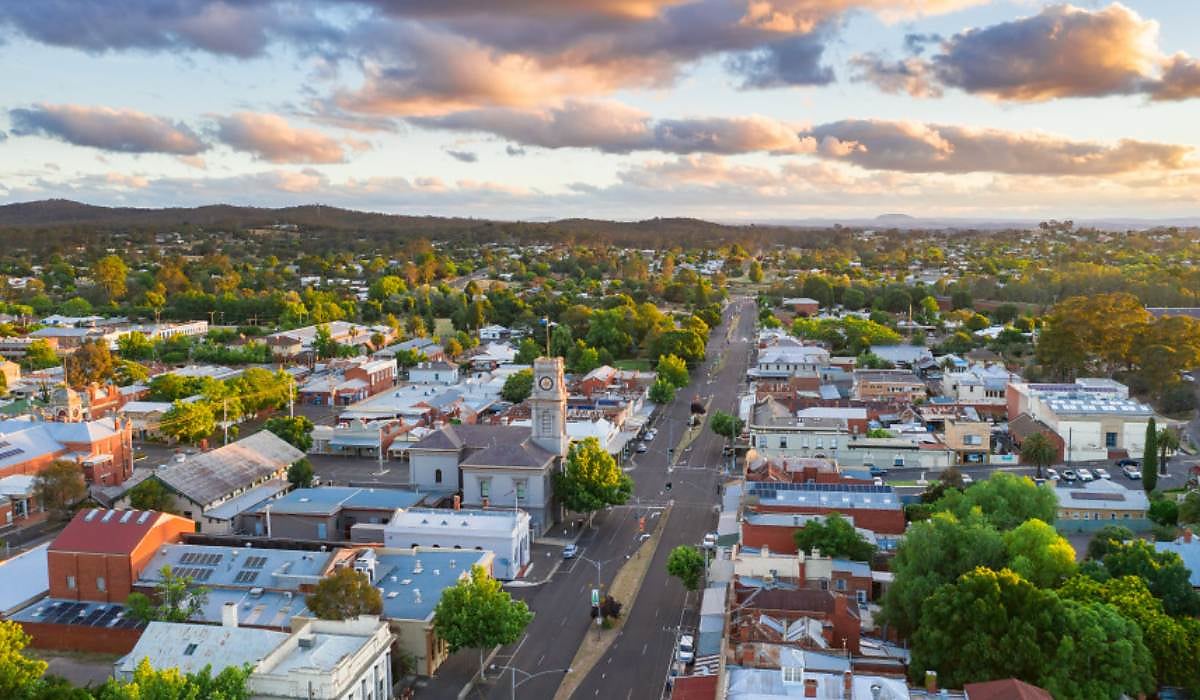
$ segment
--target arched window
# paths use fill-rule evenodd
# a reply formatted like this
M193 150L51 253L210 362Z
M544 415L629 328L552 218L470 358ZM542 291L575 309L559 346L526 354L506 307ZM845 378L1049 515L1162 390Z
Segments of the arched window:
M435 470L435 483L441 484L443 480L442 470L440 468Z

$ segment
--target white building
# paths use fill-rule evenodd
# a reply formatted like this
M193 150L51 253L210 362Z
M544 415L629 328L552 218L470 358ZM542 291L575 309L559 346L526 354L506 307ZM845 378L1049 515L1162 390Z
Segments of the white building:
M479 329L479 339L482 341L498 341L507 338L510 334L509 329L501 325L491 324L483 327Z
M246 687L250 698L257 700L295 699L300 700L386 700L392 699L391 652L392 635L387 623L370 616L344 621L302 620L292 633L238 627L238 605L226 603L221 626L185 623L151 622L132 651L114 665L114 678L128 682L143 659L156 669L176 668L185 673L195 673L210 665L213 676L228 668L249 664L252 668Z
M431 547L447 550L469 550L490 551L494 553L493 574L497 579L510 580L518 578L529 563L531 542L529 513L516 509L493 510L465 509L451 510L441 509L411 508L397 510L383 530L385 547L391 549Z
M1005 404L1007 386L1011 383L1022 381L1020 375L1009 371L1002 364L996 363L991 364L975 363L959 371L959 366L950 364L943 376L943 394L962 404L987 405L1001 406Z
M1010 383L1009 421L1025 412L1050 427L1064 442L1066 460L1071 461L1106 460L1114 453L1123 453L1136 458L1142 457L1147 423L1154 414L1152 407L1129 398L1127 386L1113 380L1104 378L1082 378L1071 384L1038 384Z
M422 362L409 369L409 381L416 384L432 384L449 385L456 384L459 380L459 366L452 362L443 360L441 361Z
M830 353L822 347L779 342L781 343L762 349L758 354L756 366L750 370L749 375L756 377L784 378L803 374L813 374L830 365Z

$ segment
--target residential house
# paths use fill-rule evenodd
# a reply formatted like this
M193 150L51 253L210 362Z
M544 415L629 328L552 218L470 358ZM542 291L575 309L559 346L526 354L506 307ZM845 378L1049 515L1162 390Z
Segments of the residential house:
M1062 532L1092 532L1106 525L1117 524L1128 527L1136 532L1149 530L1151 524L1148 520L1149 499L1141 489L1129 489L1109 479L1098 479L1091 482L1072 484L1057 484L1053 491L1058 501L1055 526Z
M23 527L45 520L47 516L45 509L38 499L35 487L36 476L21 473L0 478L0 528Z
M924 382L911 371L903 370L856 370L854 374L854 392L857 399L867 401L900 401L908 403L923 400L927 397L927 388Z
M507 328L503 326L495 324L480 327L478 334L480 342L496 341L500 341L508 339L512 332Z
M782 306L792 311L796 316L809 317L818 315L820 311L820 302L811 298L803 297L797 298L786 298L782 300Z
M458 383L460 378L459 367L456 363L445 360L422 362L409 369L409 381L415 384L429 384L452 385Z

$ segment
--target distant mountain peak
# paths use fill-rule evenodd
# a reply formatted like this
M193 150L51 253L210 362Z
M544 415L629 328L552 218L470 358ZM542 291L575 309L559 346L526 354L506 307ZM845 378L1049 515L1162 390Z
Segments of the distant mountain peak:
M915 221L916 217L901 213L890 213L877 216L874 220L877 221Z

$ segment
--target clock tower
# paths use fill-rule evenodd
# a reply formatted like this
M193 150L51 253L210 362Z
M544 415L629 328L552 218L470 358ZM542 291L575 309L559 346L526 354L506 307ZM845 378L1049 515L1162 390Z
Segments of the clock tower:
M532 425L532 439L535 444L557 455L565 456L568 450L569 442L566 431L566 409L567 395L564 383L563 359L559 357L542 357L535 359L533 367L534 385L530 398Z

